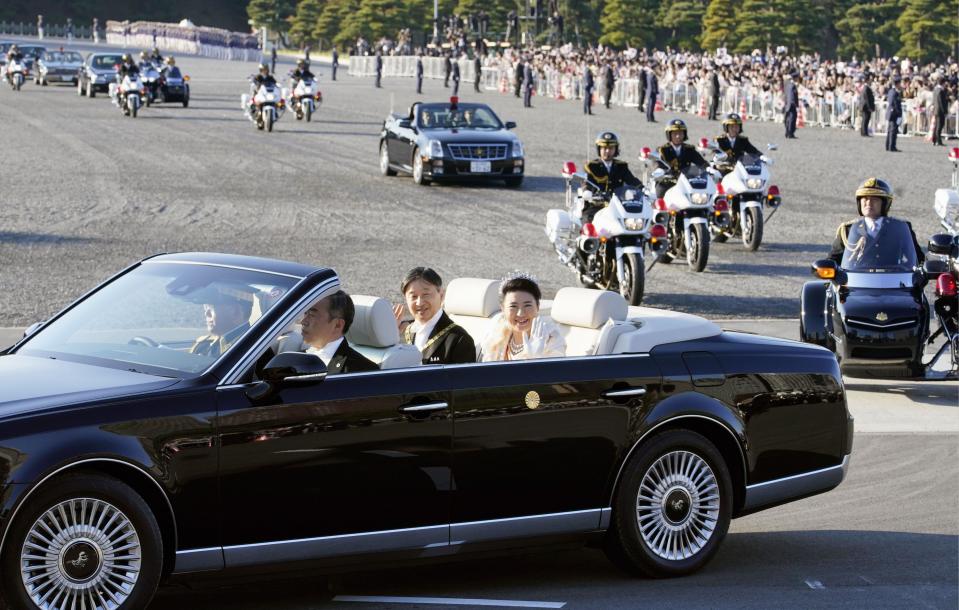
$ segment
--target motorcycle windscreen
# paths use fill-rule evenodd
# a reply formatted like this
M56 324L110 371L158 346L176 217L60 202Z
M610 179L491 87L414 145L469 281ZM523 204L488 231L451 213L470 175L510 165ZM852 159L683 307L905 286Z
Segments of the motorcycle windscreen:
M891 218L882 218L879 230L870 235L864 219L851 224L841 263L841 267L849 272L911 274L917 266L916 248L911 230L905 222Z

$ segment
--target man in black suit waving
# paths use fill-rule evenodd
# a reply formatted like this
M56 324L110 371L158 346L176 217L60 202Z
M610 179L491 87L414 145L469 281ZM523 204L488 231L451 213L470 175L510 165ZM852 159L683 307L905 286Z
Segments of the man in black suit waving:
M306 352L318 355L327 367L329 375L379 370L377 365L352 348L344 337L352 324L355 314L355 308L352 300L346 292L340 290L335 293L313 304L306 312L301 322L303 340L309 346Z

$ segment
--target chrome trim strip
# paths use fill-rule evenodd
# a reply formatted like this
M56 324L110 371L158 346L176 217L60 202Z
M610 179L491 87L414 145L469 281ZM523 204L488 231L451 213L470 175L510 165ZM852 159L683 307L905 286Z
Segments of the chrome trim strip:
M70 463L59 468L48 474L32 486L18 501L7 522L0 540L0 550L3 549L6 536L19 511L36 489L40 487L47 481L59 473L82 464L98 462L108 462L120 464L130 467L146 477L155 484L165 501L173 522L174 549L178 539L178 535L176 527L176 516L169 498L163 487L151 474L139 466L122 460L111 458L91 458Z
M223 547L224 559L227 567L248 566L269 563L325 558L366 553L393 551L411 549L421 549L433 546L447 546L449 542L449 525L442 525L312 538L229 546Z
M216 263L196 261L183 261L161 260L149 259L141 264L170 264L193 265L198 265L247 271L285 277L298 280L304 279L304 276L300 276L261 269Z
M224 377L218 385L218 387L233 385L245 369L252 364L266 346L271 343L275 335L288 325L292 323L300 309L308 303L318 299L328 290L332 290L339 287L339 279L337 275L318 285L312 290L297 301L293 306L289 307L287 313L262 334L259 340L234 366Z
M398 410L403 413L415 413L430 412L449 409L447 402L438 402L436 403L432 403L417 405L411 405L402 407Z
M899 322L895 322L887 324L876 324L853 318L847 318L845 323L852 325L859 325L866 326L883 330L906 326L913 326L918 324L918 319L916 318L910 320Z
M836 486L844 480L849 465L850 455L843 456L842 464L747 486L743 510L748 510L773 504L788 499L826 490Z
M603 393L603 397L608 398L616 398L638 396L644 396L648 391L644 388L632 388L628 389L607 391Z
M601 530L608 530L610 526L611 520L612 508L608 507L601 510L599 528Z
M613 495L618 486L623 470L636 449L642 442L649 435L658 428L666 424L680 419L691 418L705 419L713 423L718 424L732 436L739 450L741 461L743 481L748 480L746 464L746 458L741 443L736 435L725 423L718 419L702 415L688 414L670 418L655 425L644 433L633 445L620 465L611 491L610 504L613 500Z
M601 521L603 509L590 509L577 511L460 523L455 523L450 526L450 545L508 539L516 539L555 534L576 533L583 533L597 530L597 524Z
M173 574L222 570L225 564L223 554L223 549L219 547L206 548L186 550L176 552Z

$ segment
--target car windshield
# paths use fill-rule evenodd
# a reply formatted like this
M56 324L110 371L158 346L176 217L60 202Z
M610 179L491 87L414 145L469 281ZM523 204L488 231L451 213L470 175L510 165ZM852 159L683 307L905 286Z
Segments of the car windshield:
M193 264L146 262L109 283L28 339L17 353L70 360L179 378L196 375L204 371L244 335L299 279L292 277L248 270Z
M167 78L181 78L181 74L180 69L174 66L167 69L166 74Z
M897 273L912 272L917 264L916 250L911 230L905 222L891 218L883 218L879 232L871 236L864 221L857 221L851 225L841 264L841 268L854 272L883 273Z
M417 116L418 126L423 129L474 129L497 130L502 129L502 124L498 118L489 108L481 106L460 106L452 110L449 105L422 105L417 108Z
M48 51L43 55L43 60L48 63L82 63L82 57L79 53L73 52L68 52Z
M113 69L115 65L120 64L122 59L120 55L109 55L107 56L97 56L93 58L92 65L94 68L103 69Z
M39 57L46 51L46 47L32 46L20 46L20 50L24 57Z

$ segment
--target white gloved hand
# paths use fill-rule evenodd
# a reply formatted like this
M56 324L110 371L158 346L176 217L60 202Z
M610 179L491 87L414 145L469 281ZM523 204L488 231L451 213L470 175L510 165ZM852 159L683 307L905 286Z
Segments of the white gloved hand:
M898 117L900 118L897 118L896 123L897 125L901 125L902 123L902 117Z
M533 320L530 331L528 335L524 334L523 340L524 352L530 356L539 356L545 352L546 345L548 338L540 317L538 317Z

